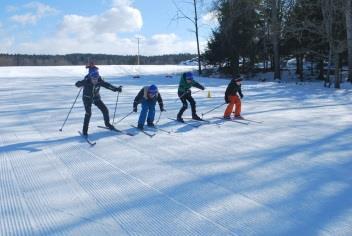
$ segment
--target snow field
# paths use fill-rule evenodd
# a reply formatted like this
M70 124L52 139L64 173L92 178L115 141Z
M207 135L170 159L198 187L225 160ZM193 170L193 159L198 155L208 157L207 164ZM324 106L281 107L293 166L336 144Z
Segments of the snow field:
M109 83L125 86L119 98L116 121L132 110L133 99L142 87L154 83L158 85L167 111L161 115L160 127L172 131L170 135L159 131L153 139L141 134L131 137L97 128L103 121L101 112L93 105L89 131L91 139L98 142L92 149L76 132L82 128L84 108L80 97L63 131L58 132L78 91L74 83L85 75L84 67L1 68L0 109L0 235L350 235L352 231L352 190L351 91L350 87L339 91L323 88L320 83L310 83L305 85L251 82L243 81L243 114L246 118L265 122L261 124L252 122L248 125L222 121L214 117L222 116L225 106L205 116L211 122L198 128L176 123L166 118L175 117L181 105L177 98L178 75L166 79L165 75L188 71L188 67L161 67L151 66L138 68L141 78L135 79L130 76L137 68L132 66L100 66L100 73ZM221 79L195 78L206 87L206 91L194 94L199 115L222 103L228 81ZM116 93L101 88L101 95L112 117L116 100ZM133 114L115 126L120 129L134 131L129 125L137 123L138 114ZM206 98L209 89L213 98ZM190 116L190 107L183 116Z

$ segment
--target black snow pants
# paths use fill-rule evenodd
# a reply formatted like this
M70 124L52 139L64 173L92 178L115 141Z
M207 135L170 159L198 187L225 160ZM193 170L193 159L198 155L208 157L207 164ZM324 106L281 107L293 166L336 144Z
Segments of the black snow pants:
M196 103L191 94L187 94L182 97L181 98L182 94L178 93L180 94L178 94L182 103L182 106L177 116L177 118L181 118L184 112L188 107L187 101L189 102L191 107L192 113L192 117L196 115Z
M104 118L105 126L109 126L110 124L109 112L106 106L101 100L102 99L97 99L95 100L84 98L83 101L85 109L85 115L83 127L83 134L87 135L90 120L92 112L91 111L92 103L98 107L102 113Z

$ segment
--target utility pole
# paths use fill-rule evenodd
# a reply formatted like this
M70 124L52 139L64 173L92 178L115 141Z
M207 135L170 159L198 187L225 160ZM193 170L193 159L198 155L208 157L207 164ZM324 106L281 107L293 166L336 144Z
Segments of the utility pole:
M137 61L137 65L140 65L140 37L137 37L138 48Z

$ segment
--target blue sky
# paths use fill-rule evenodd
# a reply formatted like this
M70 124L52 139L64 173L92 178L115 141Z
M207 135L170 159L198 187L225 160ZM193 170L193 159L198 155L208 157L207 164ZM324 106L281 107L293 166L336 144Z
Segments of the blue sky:
M188 20L172 20L176 14L176 8L172 0L56 0L29 1L19 0L1 0L2 4L0 11L0 53L56 54L81 53L136 54L136 37L141 37L141 54L148 55L155 55L186 52L196 53L195 40L192 25ZM216 23L209 12L212 0L203 0L200 6L201 30L201 42L204 48L205 43L210 34L210 30L215 27ZM192 13L192 5L185 3L190 0L174 1L186 12Z

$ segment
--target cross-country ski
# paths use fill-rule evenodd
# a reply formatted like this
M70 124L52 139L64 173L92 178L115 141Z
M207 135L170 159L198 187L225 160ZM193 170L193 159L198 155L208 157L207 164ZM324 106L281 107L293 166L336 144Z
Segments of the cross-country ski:
M134 134L132 133L117 129L115 128L116 127L112 128L101 126L96 126L99 128L109 130L113 132L115 132L123 134L130 136L134 136Z
M197 128L201 126L202 124L201 122L197 122L183 121L185 120L181 121L180 120L173 118L168 118L168 119L178 123L181 124L188 125L192 127Z
M96 144L96 142L91 141L88 137L88 135L83 135L81 131L78 131L78 132L83 139L91 146L97 145Z
M139 131L147 136L151 138L155 136L156 134L156 132L150 133L150 132L140 128L134 125L131 125L131 127L132 127Z

